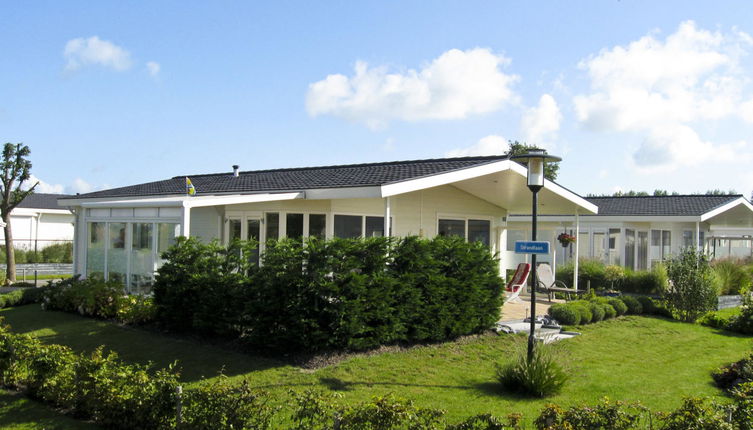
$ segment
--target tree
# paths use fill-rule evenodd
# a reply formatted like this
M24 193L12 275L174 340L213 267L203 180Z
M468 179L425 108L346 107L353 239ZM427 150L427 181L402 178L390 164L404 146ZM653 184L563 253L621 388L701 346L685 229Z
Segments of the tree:
M683 321L692 322L705 313L716 309L718 292L714 284L714 275L707 256L693 247L687 247L676 256L666 261L666 268L670 286L664 293L664 298L670 310Z
M5 143L0 162L0 216L5 223L4 231L5 235L6 263L6 282L11 283L16 281L15 259L10 216L12 211L29 195L33 193L38 182L26 190L21 188L25 181L30 179L31 162L27 159L30 153L29 147L20 143L16 144Z
M506 155L509 156L525 154L533 150L543 150L546 154L546 150L537 147L533 145L529 145L524 142L513 141L509 140L509 149ZM557 178L559 167L559 162L546 162L544 170L544 177L548 180L553 181ZM525 165L526 167L526 163L519 163Z

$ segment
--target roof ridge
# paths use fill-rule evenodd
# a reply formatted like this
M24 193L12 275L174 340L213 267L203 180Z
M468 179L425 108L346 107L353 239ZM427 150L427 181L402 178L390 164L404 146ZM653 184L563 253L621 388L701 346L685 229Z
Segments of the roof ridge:
M375 166L402 165L416 163L457 161L471 161L476 160L481 161L499 159L507 159L507 155L492 155L490 156L475 156L444 158L437 158L413 160L404 160L381 162L334 165L305 167L284 168L256 170L240 171L239 174L264 173L294 171L303 171L320 170L338 168L354 168ZM180 175L170 178L175 179L183 178L187 176L194 177L202 177L217 176L232 175L232 171L227 172L189 175Z
M706 194L678 194L676 195L663 195L657 196L653 195L643 196L589 196L584 198L589 199L596 199L619 198L657 198L680 197L728 197L726 198L735 197L735 198L744 197L742 194L728 194L724 195Z

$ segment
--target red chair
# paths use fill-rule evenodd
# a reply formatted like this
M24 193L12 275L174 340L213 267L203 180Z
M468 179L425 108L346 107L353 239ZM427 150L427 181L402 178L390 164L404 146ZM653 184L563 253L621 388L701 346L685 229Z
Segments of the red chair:
M504 303L507 303L518 298L520 293L526 285L527 279L529 275L531 267L529 263L520 263L517 267L515 273L505 289L505 293L507 298Z

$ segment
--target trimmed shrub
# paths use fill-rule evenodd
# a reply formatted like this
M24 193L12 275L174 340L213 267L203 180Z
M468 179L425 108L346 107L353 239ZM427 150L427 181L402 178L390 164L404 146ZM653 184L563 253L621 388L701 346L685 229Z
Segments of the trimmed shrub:
M605 270L605 266L600 260L586 259L579 259L579 265L578 278L579 288L585 289L589 282L592 289L599 290L609 288L609 284L606 280ZM574 273L574 264L571 262L558 266L555 277L565 283L568 287L572 288Z
M558 303L549 307L547 314L563 325L576 325L580 324L581 318L581 314L578 310L566 303Z
M605 316L605 311L603 305L593 302L587 302L592 315L592 322L598 322L603 320Z
M567 305L574 307L580 315L580 324L588 324L592 322L593 316L590 310L590 307L587 302L575 301L577 302L572 302Z
M183 397L183 406L185 410L182 423L175 427L179 429L257 429L261 430L271 428L271 420L275 410L267 404L270 396L265 392L252 390L245 379L240 385L231 385L225 376L221 376L212 383L205 383L194 389L187 391Z
M0 308L9 307L20 306L33 303L38 303L42 301L44 293L50 287L41 287L39 288L32 288L17 290L4 294L0 294Z
M611 319L616 317L617 316L617 312L616 311L612 305L608 303L598 303L603 307L604 313L604 319Z
M619 299L626 305L627 309L627 314L639 314L643 313L643 308L639 300L632 296L620 296Z
M645 296L638 296L636 298L642 307L643 313L648 314L655 314L657 311L657 306L653 299L649 297Z
M616 312L617 316L621 316L626 314L628 310L627 305L623 301L618 298L608 298L607 303L613 307Z
M536 397L546 397L559 393L569 377L559 364L555 356L555 352L550 345L542 344L537 344L533 351L532 359L528 360L526 351L521 349L516 356L509 362L497 365L497 378L503 389L507 391L520 393Z

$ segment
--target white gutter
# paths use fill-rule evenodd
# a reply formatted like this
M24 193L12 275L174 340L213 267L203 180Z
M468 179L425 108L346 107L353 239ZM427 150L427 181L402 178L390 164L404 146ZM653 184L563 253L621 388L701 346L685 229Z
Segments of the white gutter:
M80 207L89 208L153 207L178 207L187 208L250 203L274 201L299 199L304 197L304 193L300 192L294 192L292 193L266 194L232 195L224 196L193 196L170 197L104 201L82 202Z

